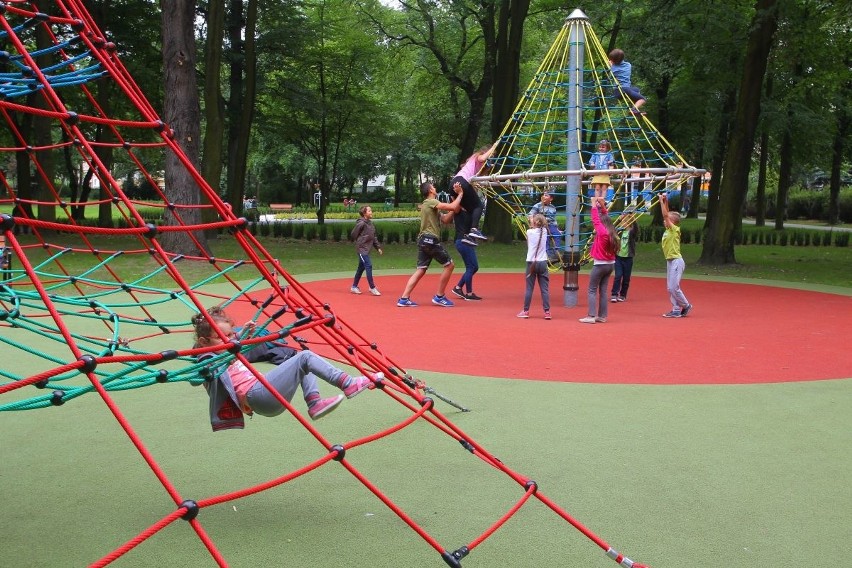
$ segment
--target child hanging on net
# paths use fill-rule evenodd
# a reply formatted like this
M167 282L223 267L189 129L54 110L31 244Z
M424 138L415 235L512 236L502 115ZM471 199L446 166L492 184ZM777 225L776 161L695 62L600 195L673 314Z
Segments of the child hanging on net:
M478 228L485 205L475 189L470 183L470 179L477 175L496 149L499 141L490 146L481 148L468 157L450 183L451 189L457 183L461 184L463 194L461 203L467 234L462 242L472 246L477 246L476 239L487 240L487 238Z
M632 66L629 62L625 61L625 55L622 49L613 49L608 56L610 63L612 73L615 79L619 84L622 92L630 99L633 104L630 110L633 115L642 115L646 114L640 107L647 101L638 88L632 85Z
M316 420L330 413L346 398L352 398L372 385L372 380L364 376L354 377L335 367L310 351L300 351L264 375L266 380L279 395L290 403L296 392L297 388L301 387L310 418ZM277 416L286 410L279 400L238 358L215 376L209 378L204 385L210 398L209 409L213 431L244 427L243 415ZM196 314L192 320L196 337L194 348L222 345L227 340L239 339L229 316L219 309L212 315ZM326 398L321 397L317 384L317 377L340 389L344 394ZM250 336L255 327L254 322L248 322L242 328L244 336ZM212 352L201 356L199 361L212 356Z

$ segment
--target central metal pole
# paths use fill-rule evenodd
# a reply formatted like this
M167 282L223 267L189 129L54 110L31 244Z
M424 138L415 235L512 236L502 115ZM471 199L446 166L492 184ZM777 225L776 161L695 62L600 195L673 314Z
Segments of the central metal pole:
M568 86L567 149L567 171L573 172L566 177L566 197L565 250L563 256L564 286L564 307L573 307L577 306L579 289L578 278L581 258L579 233L580 227L579 216L582 206L581 195L582 180L580 172L582 167L580 148L580 131L583 113L583 82L585 43L585 27L589 18L577 8L566 20L566 25L570 25L569 36Z

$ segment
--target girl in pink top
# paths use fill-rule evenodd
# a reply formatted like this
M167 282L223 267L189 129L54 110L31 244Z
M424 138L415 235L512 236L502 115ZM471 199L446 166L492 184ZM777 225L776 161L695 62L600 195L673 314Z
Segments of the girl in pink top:
M614 269L615 257L618 246L617 235L615 227L607 212L604 201L604 197L593 197L592 202L592 211L591 216L595 233L590 254L593 260L593 266L589 277L588 300L588 316L580 319L581 323L606 323L608 312L607 290L610 277Z
M464 212L464 225L466 236L461 240L466 244L477 246L476 239L487 240L487 237L478 228L480 219L484 209L484 204L471 184L470 179L478 174L497 147L497 141L493 145L479 149L467 159L450 183L451 189L457 181L461 184L463 191L461 207Z

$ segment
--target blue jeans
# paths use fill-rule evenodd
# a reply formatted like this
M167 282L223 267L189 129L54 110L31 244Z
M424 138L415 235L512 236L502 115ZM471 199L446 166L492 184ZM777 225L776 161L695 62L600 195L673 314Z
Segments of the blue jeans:
M372 272L372 262L369 254L359 254L359 263L354 278L353 287L357 287L361 278L362 274L366 272L366 277L368 284L371 289L375 287Z
M454 241L455 246L461 257L465 267L465 271L458 282L457 287L465 289L469 293L473 292L472 281L474 275L479 269L478 259L476 254L475 247L462 242L460 237Z
M612 289L611 296L616 297L618 296L626 299L630 283L633 264L633 257L626 257L616 256L613 284Z

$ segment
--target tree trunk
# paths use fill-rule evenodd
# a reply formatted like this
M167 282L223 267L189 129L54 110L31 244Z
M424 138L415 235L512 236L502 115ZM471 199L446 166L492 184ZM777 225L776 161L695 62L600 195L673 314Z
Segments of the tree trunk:
M231 141L231 152L229 152L229 181L228 196L233 204L239 202L241 207L242 199L245 194L245 184L250 137L254 114L256 93L257 63L256 42L257 0L248 0L246 11L245 28L242 55L243 64L241 65L244 75L238 82L242 90L239 99L239 106L231 109L231 116L237 119L229 125L232 131L229 137Z
M225 200L236 207L238 202L242 201L243 196L237 181L238 168L239 124L244 102L244 53L245 49L243 35L243 0L230 0L229 5L227 28L228 39L230 47L229 68L229 96L227 108L228 120L227 171L227 184Z
M755 226L765 226L766 203L765 198L766 176L769 153L769 137L768 128L765 124L761 130L760 145L760 151L759 166L756 197L756 205ZM773 79L771 75L766 78L765 96L767 100L771 100L772 92Z
M51 148L53 144L51 128L53 123L49 117L38 114L34 117L33 128L33 137L36 147L46 148L46 150L34 150L34 155L39 164L42 171L36 177L37 189L37 199L42 203L37 206L37 215L39 220L50 222L56 221L56 204L57 199L52 190L55 168L53 154ZM39 50L52 46L52 41L46 30L39 26L36 32L36 42ZM36 98L36 108L47 111L51 110L42 91L41 95ZM41 69L49 64L44 55L34 58Z
M224 103L221 92L221 74L225 11L224 0L209 0L207 6L207 33L204 66L205 72L204 97L205 130L204 137L201 172L208 184L221 195L221 184L223 145L225 126ZM212 209L204 209L201 217L206 223L216 220L216 212ZM236 211L241 211L242 201L232 204Z
M496 52L495 76L500 77L500 81L492 90L491 140L496 140L510 119L519 99L520 91L520 63L524 23L528 13L530 4L529 0L502 0L499 4L499 10L497 18ZM485 211L484 227L495 242L510 243L513 236L511 216L506 210L492 203Z
M848 104L839 104L837 115L837 128L832 146L832 155L830 181L830 189L828 211L828 223L833 226L839 222L839 206L840 184L844 154L844 143L852 128L852 120L848 108ZM852 79L845 82L845 92L849 93L852 89ZM847 59L847 69L851 62Z
M763 127L760 138L759 163L758 177L755 200L755 226L765 226L766 199L765 195L766 183L766 177L769 153L769 136L767 128Z
M725 156L724 170L720 186L719 214L711 221L708 217L708 226L699 263L713 265L736 263L734 244L742 228L742 208L747 192L751 157L756 129L761 107L762 85L777 23L777 0L757 0L749 34L734 123L737 127L731 130Z
M782 230L784 227L784 221L786 217L786 210L787 200L791 183L791 176L793 156L793 143L791 131L791 113L788 108L787 116L788 120L784 130L779 152L780 156L778 188L777 189L776 201L775 230Z
M193 0L161 0L162 13L164 78L164 121L174 134L174 139L192 164L197 165L199 150L200 126L200 110L196 76L196 56L194 32L195 4ZM165 194L170 202L181 205L198 205L200 201L200 190L194 178L174 153L169 151L165 156ZM196 231L195 236L201 247L195 245L190 235L184 232L164 232L158 237L162 245L169 252L192 256L209 255L206 239L202 231ZM180 209L180 216L186 224L199 224L201 220L200 209L196 208ZM177 219L171 209L166 209L164 216L164 225L178 225Z

